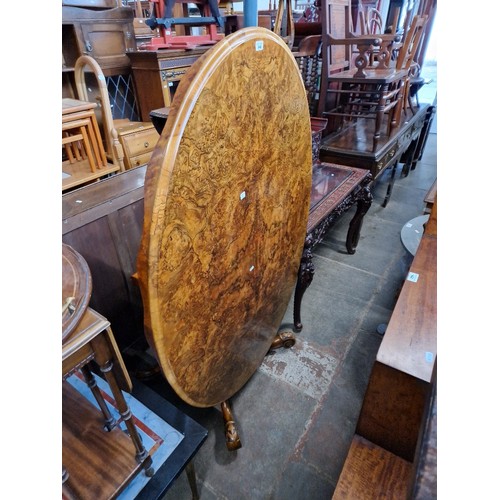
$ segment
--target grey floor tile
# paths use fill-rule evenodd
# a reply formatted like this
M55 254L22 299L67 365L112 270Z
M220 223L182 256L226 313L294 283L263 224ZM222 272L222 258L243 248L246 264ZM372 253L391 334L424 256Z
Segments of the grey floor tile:
M290 461L287 466L270 498L273 500L302 500L306 499L323 500L331 500L333 492L334 485L317 472L315 469L302 461Z
M196 468L198 476L218 498L247 499L269 498L276 478L280 475L287 458L293 454L296 442L306 425L317 403L314 399L285 383L280 383L275 379L257 371L241 391L230 401L243 446L237 451L229 452L225 445L222 415L211 414L211 420L204 423L209 432L207 440L196 456Z

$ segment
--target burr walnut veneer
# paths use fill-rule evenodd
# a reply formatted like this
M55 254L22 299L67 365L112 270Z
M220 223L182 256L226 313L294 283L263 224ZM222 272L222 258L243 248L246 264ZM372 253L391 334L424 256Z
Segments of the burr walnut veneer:
M294 288L305 236L310 199L312 163L311 132L307 98L300 74L291 51L278 36L266 29L253 27L241 30L227 37L208 51L186 72L175 94L167 122L149 164L145 180L143 233L137 261L137 273L144 306L145 333L170 384L185 401L194 406L205 407L221 404L227 423L226 401L246 383L260 365L275 338Z

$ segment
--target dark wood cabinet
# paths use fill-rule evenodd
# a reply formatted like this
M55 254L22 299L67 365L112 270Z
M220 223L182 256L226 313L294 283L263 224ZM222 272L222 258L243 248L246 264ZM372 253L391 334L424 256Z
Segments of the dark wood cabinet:
M150 111L161 108L170 107L173 96L180 80L190 66L211 47L204 46L198 49L188 50L183 49L154 51L137 51L129 53L134 84L142 121L150 121Z
M62 12L62 97L77 98L74 70L75 61L81 56L86 55L92 57L100 67L106 79L112 110L113 119L127 119L138 122L138 112L131 74L129 53L136 50L136 41L134 31L134 10L130 7L122 7L94 9L63 5ZM86 79L89 95L98 95L99 87L91 75Z
M111 9L96 10L67 6L62 6L62 48L63 70L72 68L77 58L81 55L89 55L97 61L106 76L128 73L130 69L130 61L128 57L129 52L136 50L136 44L133 25L134 11L131 7L119 7Z

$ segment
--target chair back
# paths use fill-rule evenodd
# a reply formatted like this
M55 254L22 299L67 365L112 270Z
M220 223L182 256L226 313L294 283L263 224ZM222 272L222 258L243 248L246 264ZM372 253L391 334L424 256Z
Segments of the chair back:
M382 16L378 10L374 8L368 8L366 12L363 9L359 11L359 27L361 35L374 34L379 34L383 33L383 21Z
M428 17L427 15L417 15L413 17L409 30L404 34L403 45L399 51L398 57L396 63L396 70L403 69L409 70L417 52L424 33L424 30Z
M322 35L309 35L300 41L297 52L294 53L295 59L298 65L307 94L309 109L311 116L315 116L317 109L320 88L321 70L321 49Z

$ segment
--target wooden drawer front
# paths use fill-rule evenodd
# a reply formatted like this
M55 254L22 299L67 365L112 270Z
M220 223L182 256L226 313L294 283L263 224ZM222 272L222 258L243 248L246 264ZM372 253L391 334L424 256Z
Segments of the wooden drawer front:
M375 179L389 164L396 154L398 150L398 143L392 146L390 150L376 163L375 169L372 169L372 174Z
M137 49L136 48L132 23L96 23L82 23L81 28L84 46L81 53L87 54L95 59L101 67L103 69L119 66L129 66L130 62L126 52Z
M153 151L149 151L149 152L129 158L129 162L128 169L137 167L145 165L149 162Z
M184 67L182 68L178 68L167 70L161 70L160 75L162 82L170 82L179 81L181 77L185 74L189 67Z
M159 135L154 128L151 128L128 135L122 136L124 148L127 156L132 157L149 152L150 154L158 142Z
M201 55L195 55L197 56L183 57L167 59L160 60L158 63L160 70L172 70L173 68L178 69L182 67L190 67Z

